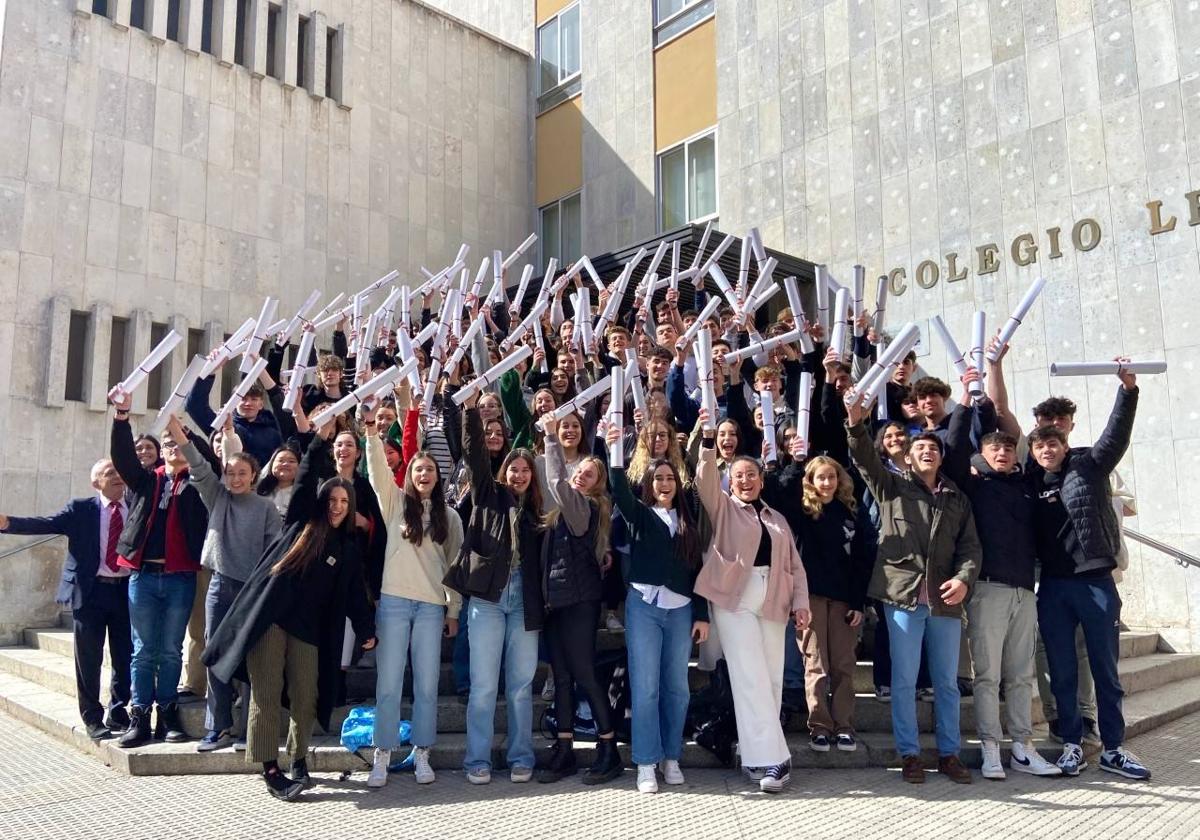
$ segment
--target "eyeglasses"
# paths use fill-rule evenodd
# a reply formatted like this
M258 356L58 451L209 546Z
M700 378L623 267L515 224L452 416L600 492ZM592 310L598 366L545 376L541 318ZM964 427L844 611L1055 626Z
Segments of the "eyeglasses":
M180 446L176 442L164 440L162 443L162 449L176 449Z

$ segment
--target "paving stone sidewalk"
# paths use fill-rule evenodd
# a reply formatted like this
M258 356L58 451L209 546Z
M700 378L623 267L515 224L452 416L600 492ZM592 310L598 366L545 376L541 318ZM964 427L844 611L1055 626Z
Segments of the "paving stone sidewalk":
M974 838L1200 838L1200 716L1198 712L1134 740L1129 746L1152 767L1155 777L1150 784L1137 784L1091 769L1075 780L1047 780L1011 775L1007 783L986 782L977 775L972 786L958 786L931 773L923 788L904 784L896 771L864 770L799 771L789 792L779 797L760 794L735 771L689 771L687 786L651 796L637 794L631 770L617 784L585 789L576 778L554 785L513 785L500 773L488 787L470 787L461 773L442 772L434 785L417 786L410 775L393 776L386 789L367 791L364 772L342 781L337 775L319 774L320 784L295 803L276 803L257 779L233 776L127 777L5 715L0 717L0 839L77 838L136 840L247 838L454 838L593 838L790 838L878 838L944 836Z

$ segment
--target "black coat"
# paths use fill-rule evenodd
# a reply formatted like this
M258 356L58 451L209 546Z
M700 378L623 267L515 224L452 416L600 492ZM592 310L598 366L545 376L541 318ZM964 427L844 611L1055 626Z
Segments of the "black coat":
M491 462L484 442L482 422L477 408L466 409L463 436L463 452L472 476L470 495L472 508L465 531L462 549L445 576L444 585L466 597L476 597L497 603L509 579L509 569L513 551L510 512L520 504L515 494L492 478L489 472ZM541 630L544 620L544 603L541 584L540 561L544 531L540 523L541 511L531 511L522 506L518 516L517 545L519 550L525 625L527 631Z
M328 442L316 436L301 462L282 533L266 550L258 565L235 599L224 619L212 632L201 661L225 682L235 677L246 680L245 658L270 627L294 613L297 604L301 602L306 582L304 573L273 575L270 568L290 549L310 519L325 515L316 506L318 488L320 481L318 465L328 458ZM374 617L367 600L358 541L338 531L331 533L316 562L326 562L328 556L334 559L335 582L328 594L327 608L320 620L317 720L327 731L338 692L346 617L350 618L357 637L365 640L375 636Z
M579 537L572 532L565 518L561 515L544 540L541 560L543 573L542 583L546 609L560 609L591 601L600 601L603 596L603 583L599 565L596 558L596 538L599 513L593 505L587 531Z

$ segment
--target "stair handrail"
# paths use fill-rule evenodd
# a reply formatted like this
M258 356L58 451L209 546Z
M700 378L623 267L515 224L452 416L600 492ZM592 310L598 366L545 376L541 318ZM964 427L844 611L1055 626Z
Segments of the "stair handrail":
M1178 548L1148 536L1128 527L1123 528L1125 536L1171 557L1182 567L1190 567L1200 568L1200 559Z
M0 553L0 560L7 558L64 536L60 534L51 534Z

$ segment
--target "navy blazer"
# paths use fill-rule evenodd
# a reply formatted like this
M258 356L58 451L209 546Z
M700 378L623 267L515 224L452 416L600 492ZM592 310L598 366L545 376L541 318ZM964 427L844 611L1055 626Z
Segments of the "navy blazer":
M49 517L9 517L9 526L3 533L25 535L61 534L68 537L68 550L56 596L57 604L70 604L72 609L78 609L85 604L92 591L100 562L100 518L101 510L98 497L72 499L61 511Z

